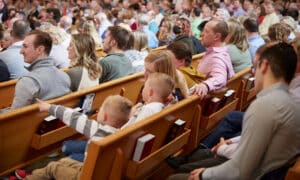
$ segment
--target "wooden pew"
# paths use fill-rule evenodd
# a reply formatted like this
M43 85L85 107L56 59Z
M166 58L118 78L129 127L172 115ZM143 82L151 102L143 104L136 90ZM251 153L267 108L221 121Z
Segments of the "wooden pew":
M300 158L299 156L295 164L290 168L289 168L285 178L285 180L299 180L300 178Z
M0 101L1 99L0 105L0 109L2 109L10 107L12 103L14 95L16 82L17 82L17 79L16 79L0 83ZM98 47L97 49L96 47L96 52L99 57L103 57L107 54L103 51L103 49ZM67 70L68 72L68 68L63 68L62 70L66 72Z
M40 113L36 104L17 109L0 115L0 176L7 174L18 168L20 168L33 162L57 150L61 147L61 142L67 139L73 139L82 137L69 127L63 127L42 135L38 135L36 132L39 126L48 113ZM93 109L98 109L106 97L113 94L122 94L126 97L135 102L137 99L139 94L139 90L142 86L144 84L143 73L139 73L133 75L115 80L93 87L66 95L62 97L48 101L51 103L64 105L70 107L76 107L83 96L87 94L96 93L92 106Z
M115 180L128 178L129 179L145 179L151 176L159 167L165 158L181 150L193 150L198 144L197 136L200 110L198 105L199 101L199 97L195 95L163 110L163 111L111 135L97 142L92 142L89 144L87 156L82 170L81 179L111 179ZM144 159L138 162L131 161L137 138L146 133L150 133L156 136L152 147L151 154ZM167 144L163 143L173 122L178 119L186 120L185 130L182 134Z
M205 52L198 54L192 56L192 63L191 61L192 68L193 66L196 70L198 67L198 65L201 59L205 54Z
M1 99L0 105L0 109L3 109L11 106L13 100L15 89L15 87L17 80L8 80L10 81L2 82L0 84L0 101Z
M98 57L102 57L106 56L106 54L102 48L101 47L97 47L96 50L96 55L97 53Z
M236 91L236 98L239 98L239 102L238 102L240 105L240 101L243 94L243 92L245 85L245 76L249 75L250 72L251 74L251 67L249 67L242 70L234 75L231 79L229 79L226 85L226 86L228 89L232 89Z
M228 81L226 87L222 89L215 92L210 93L211 98L212 97L217 97L221 99L223 98L224 92L230 89L235 90L235 95L234 100L220 109L218 110L214 113L208 116L205 116L204 108L201 109L203 109L203 113L201 118L200 125L199 139L203 139L205 137L211 132L213 128L217 126L221 119L230 112L238 109L238 106L240 102L240 98L242 95L242 90L244 86L243 81L242 81L244 76L251 71L251 67L249 67L237 73L229 80Z
M166 44L165 46L160 46L156 48L152 49L152 51L161 50L166 50L167 48Z

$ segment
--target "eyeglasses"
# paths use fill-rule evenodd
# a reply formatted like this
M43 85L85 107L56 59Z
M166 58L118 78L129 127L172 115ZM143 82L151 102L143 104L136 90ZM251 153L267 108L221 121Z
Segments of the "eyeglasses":
M255 74L257 68L260 63L261 65L261 61L263 60L260 59L258 60L255 62L254 62L252 67L251 68L251 73L254 74Z

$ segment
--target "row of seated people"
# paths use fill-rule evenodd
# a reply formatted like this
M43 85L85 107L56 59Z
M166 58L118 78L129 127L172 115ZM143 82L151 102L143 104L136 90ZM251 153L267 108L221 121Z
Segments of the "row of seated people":
M158 63L157 62L161 62L160 61L168 67L169 65L169 68L167 68L172 70L168 71L169 72L174 72L173 77L176 77L176 71L174 66L170 66L173 64L172 61L171 54L166 51L159 51L159 53L155 55L151 58L149 58L149 62L151 62L155 60L159 60L157 61L155 61L156 63L153 63L154 67L153 65L152 70L150 69L152 72L155 71L155 70L157 71L161 71L163 72L167 70L160 70L158 69L159 65L160 65L162 64ZM163 58L158 58L156 57L161 57ZM147 77L147 72L146 75ZM157 70L155 69L157 69L159 70ZM180 96L179 97L180 99Z
M198 88L196 88L196 91L200 92L200 94L204 94L203 97L205 94L206 93L207 93L207 86L209 87L209 85L204 83L203 83L201 87L200 85L200 91L198 86ZM204 84L205 87L203 87ZM209 81L208 80L208 82L209 82ZM213 91L213 88L212 89ZM211 90L211 89L210 88L210 90ZM184 91L183 90L183 92L184 92ZM206 92L205 92L205 91L206 91Z
M126 57L121 53L116 53L122 51L127 41L131 36L126 30L117 26L109 27L106 38L108 43L104 43L103 49L110 54L100 60L101 69L101 73L97 72L97 66L95 57L91 56L89 60L90 63L76 62L86 53L91 53L86 51L87 44L81 45L82 41L78 42L74 47L83 46L76 49L77 51L81 49L81 53L70 50L75 48L71 45L69 49L70 51L69 56L75 59L74 65L82 64L80 70L76 68L68 71L71 78L71 90L81 89L80 85L90 86L95 84L98 77L100 83L121 77L132 73L132 66ZM33 52L26 52L25 50L26 44L34 46L33 41L38 31L34 31L26 37L23 44L25 44L20 52L24 55L26 61L32 63L29 68L31 72L17 82L14 99L12 105L12 109L24 106L35 102L35 98L38 97L42 99L50 99L65 94L69 92L68 87L70 87L70 83L65 75L57 71L51 75L59 74L57 78L64 80L58 81L52 81L51 76L46 75L46 72L42 73L46 76L33 77L39 70L39 65L42 61L36 61L34 60L46 58L48 56L51 45L50 44L44 45L40 44L39 47L43 47L44 51L42 53L41 57L30 58ZM233 72L229 57L227 56L226 61L218 63L225 65L221 68L224 72L220 75L213 71L217 69L217 63L212 67L204 63L199 65L200 70L204 72L204 74L211 76L219 76L221 82L212 84L212 80L207 80L207 85L196 88L199 92L199 88L207 91L208 86L212 91L225 85L227 80L233 75ZM181 84L181 90L184 95L187 94L187 89L185 84ZM57 83L60 89L51 90L57 86L46 86L53 83ZM217 40L223 41L226 34ZM48 38L45 34L41 33L45 39ZM45 79L41 85L41 79ZM75 41L73 37L71 42ZM208 44L208 47L213 45ZM147 66L147 61L144 65ZM42 38L40 35L38 39ZM116 43L110 43L112 41ZM227 76L227 70L229 74ZM222 23L226 25L223 21Z
M274 155L278 155L277 151L281 151L281 149L275 148L278 144L285 143L282 138L292 139L297 133L295 129L287 135L287 127L291 131L290 125L278 126L276 130L273 130L271 124L276 124L284 121L290 123L296 123L294 126L297 127L297 119L299 118L299 114L297 111L297 105L291 98L287 91L286 84L292 79L295 72L297 60L296 55L292 47L284 43L279 43L266 48L262 53L256 66L256 78L260 81L256 84L256 88L263 91L258 95L258 99L250 106L250 110L247 111L245 118L247 122L244 126L242 132L241 144L238 150L239 154L235 156L225 157L230 159L223 167L227 168L232 162L245 164L240 167L232 165L238 173L233 174L234 178L252 177L257 178L285 164L295 156L299 148L297 143L289 143L287 149L289 150L281 156L275 158ZM45 173L46 170L53 170L53 174L60 173L52 168L57 165L65 165L67 169L71 169L70 173L76 177L80 175L78 169L81 169L82 163L75 167L70 167L68 163L74 164L74 161L61 160L61 161L52 164L43 169L34 171L33 175L28 178L36 176L38 177L49 178ZM280 93L283 97L279 96L275 106L282 104L281 106L280 112L284 109L287 113L291 113L294 115L286 117L280 116L280 120L272 115L278 111L277 108L270 107L265 109L266 111L270 111L269 116L262 113L257 115L257 111L262 108L263 104L261 101L270 103L274 103L272 93ZM282 57L288 57L289 63L292 67L288 66L283 67L285 73L275 77L272 67L273 64L282 64ZM285 132L286 136L282 137L281 134L273 136L274 141L278 141L277 143L267 146L270 137L275 131ZM208 174L198 175L205 169L201 169L193 172L190 176L197 178L207 175ZM260 153L260 160L253 158L257 151L258 148L262 152L267 151L268 154ZM41 110L50 109L50 104L41 103ZM213 174L217 179L219 174L223 176L226 174L228 177L231 176L226 173L222 173L222 168L220 171ZM253 140L253 138L249 139L248 136L252 136L255 132L261 134L257 139ZM273 158L276 160L267 160L275 163L265 163L259 164L260 161L267 161L264 158ZM250 143L255 150L249 152L244 149L246 148L251 148L246 145ZM268 124L263 127L259 128L258 129L259 123L264 120ZM248 166L247 163L251 160L257 162L255 166ZM237 159L239 156L248 157L247 161L244 161ZM269 136L265 138L261 133L266 133L265 129L270 129L268 132ZM216 168L209 168L203 172L217 171ZM262 144L256 142L259 138L264 140ZM177 175L171 178L183 178L181 175ZM222 140L220 145L224 145L224 140ZM218 151L218 146L213 151ZM207 156L211 159L211 154ZM204 158L200 156L195 156L199 158ZM275 164L280 161L280 165ZM279 52L276 54L272 53L274 52ZM255 128L251 128L247 126L255 127ZM153 75L150 75L150 80ZM59 117L63 119L62 115ZM277 57L275 61L273 59ZM270 86L266 86L267 83ZM73 111L68 113L74 113ZM74 171L74 169L79 168Z

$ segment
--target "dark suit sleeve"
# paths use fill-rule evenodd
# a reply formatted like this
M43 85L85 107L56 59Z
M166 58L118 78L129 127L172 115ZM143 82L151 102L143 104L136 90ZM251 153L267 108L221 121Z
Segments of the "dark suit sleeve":
M10 79L10 74L6 64L1 60L0 61L0 82L6 81Z

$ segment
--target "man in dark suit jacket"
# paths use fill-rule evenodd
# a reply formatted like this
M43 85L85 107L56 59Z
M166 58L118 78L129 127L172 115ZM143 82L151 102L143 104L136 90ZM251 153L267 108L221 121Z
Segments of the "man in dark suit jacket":
M0 61L0 82L6 81L10 79L10 75L7 67L5 63L1 60Z

